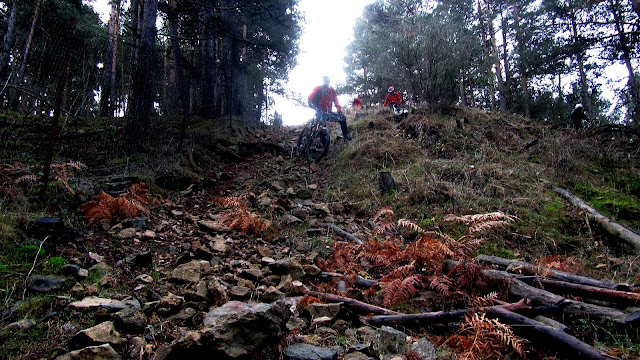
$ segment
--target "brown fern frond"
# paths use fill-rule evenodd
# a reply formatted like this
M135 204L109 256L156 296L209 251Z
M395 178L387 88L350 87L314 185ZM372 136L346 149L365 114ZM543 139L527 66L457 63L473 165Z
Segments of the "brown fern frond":
M212 200L215 203L217 203L222 205L227 208L233 208L233 207L241 209L247 209L247 200L245 196L241 196L239 197L217 197Z
M495 319L487 319L485 314L474 313L470 315L465 315L459 334L474 339L469 344L473 347L463 348L464 354L472 352L479 352L485 356L481 358L492 358L485 355L489 354L494 354L498 356L503 357L509 353L516 353L521 356L525 356L525 341L514 334L511 328Z
M114 212L119 215L120 218L125 219L136 217L140 215L140 211L136 206L132 204L133 203L124 197L120 196L115 199L114 208Z
M115 209L115 203L116 199L103 192L98 195L94 196L92 200L82 205L81 208L84 213L86 218L89 225L92 225L104 219L112 222Z
M429 286L430 288L438 293L443 295L445 297L451 296L454 292L453 287L454 289L454 285L451 280L451 279L444 275L431 276L431 280Z
M407 219L399 219L397 223L399 227L405 227L410 229L416 232L423 234L427 232L421 228L421 227Z
M443 243L435 239L428 234L424 234L414 242L408 245L402 253L400 257L409 261L415 261L420 264L427 271L434 271L439 268L440 268L442 260L453 257L455 254L450 248Z
M449 214L445 216L443 220L447 222L462 223L467 224L467 225L481 222L494 221L508 221L512 222L518 219L517 217L512 215L508 215L501 212L491 212L493 213L479 214L459 216L453 214Z
M479 222L475 223L469 227L468 231L470 234L485 233L495 229L501 228L505 228L511 226L511 223L501 220L491 220L493 221Z
M407 301L411 299L422 289L427 285L427 278L423 275L417 274L404 279L397 279L388 284L384 291L384 297L382 303L384 307L393 306Z
M383 282L388 282L396 279L400 279L408 277L414 275L416 272L415 266L415 262L405 265L393 270L378 281Z
M387 207L383 207L385 208L381 208L376 214L373 219L374 224L375 223L377 222L379 218L384 217L389 217L393 215L394 213L392 209Z
M29 184L33 184L37 183L37 176L34 174L29 174L21 176L14 181L18 184L26 183Z

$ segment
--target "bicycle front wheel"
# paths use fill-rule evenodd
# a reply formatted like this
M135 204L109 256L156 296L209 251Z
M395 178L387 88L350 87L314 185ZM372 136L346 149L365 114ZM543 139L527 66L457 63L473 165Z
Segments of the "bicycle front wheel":
M318 161L324 157L328 153L330 142L330 135L326 129L321 129L309 137L309 142L306 148L306 152L309 162L313 162Z

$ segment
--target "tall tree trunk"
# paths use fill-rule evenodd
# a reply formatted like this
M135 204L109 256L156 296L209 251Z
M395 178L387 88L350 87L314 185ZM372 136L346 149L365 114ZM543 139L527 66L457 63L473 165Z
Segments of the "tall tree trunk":
M154 51L156 31L156 23L158 0L144 0L142 13L140 45L137 51L137 63L133 64L134 72L132 82L132 91L128 118L126 128L125 141L125 148L128 153L146 150L146 139L148 135L150 127L150 117L153 106L154 96L154 91L153 87L154 83L153 71Z
M189 113L189 107L187 86L184 77L182 52L180 46L178 27L178 19L176 11L177 4L175 0L170 0L170 8L171 10L169 15L171 39L173 54L176 80L175 84L179 94L181 115L182 115L181 128L178 149L182 150L184 139L186 135L186 129Z
M583 53L581 48L576 51L576 60L578 64L579 73L581 86L581 92L582 102L585 108L586 112L588 116L593 116L593 109L588 91L588 86L584 64ZM578 45L579 42L576 18L575 17L575 13L576 9L570 4L570 18L572 26L574 44Z
M238 41L236 40L238 27L238 14L233 10L222 10L222 21L226 31L224 35L222 44L223 48L224 83L225 103L225 114L229 115L230 126L232 116L239 115L238 110L239 101L238 97L240 89L236 86L242 82L238 77L238 73L237 68L239 64L239 59L240 53L238 47ZM227 8L232 9L235 5L235 0L227 0L225 4Z
M480 24L482 44L483 57L483 64L486 64L487 68L487 76L489 83L490 101L491 105L491 109L496 109L495 88L495 79L493 75L493 66L491 62L487 62L486 58L488 57L487 54L491 52L487 43L487 36L486 32L485 19L483 16L483 10L481 0L478 0L477 4L478 10L478 19Z
M202 117L209 118L213 118L215 114L214 110L215 84L215 46L213 30L214 26L214 16L212 8L205 5L202 9L202 23L204 38L201 43L201 88L199 113Z
M20 87L23 85L24 79L24 74L26 70L26 66L33 38L41 7L42 3L42 0L37 0L36 6L29 33L28 32L27 38L22 56L22 61L16 76L16 85ZM18 96L16 91L13 101L12 99L13 104L12 107L17 108Z
M50 177L50 171L52 162L56 136L59 130L59 121L62 111L66 89L70 72L70 55L73 43L74 35L76 24L76 19L72 18L70 21L66 44L66 49L64 49L63 58L62 71L59 78L55 96L54 113L52 119L52 126L48 145L46 151L42 179L43 184L41 196L44 200L46 194Z
M506 100L506 92L503 78L502 77L502 67L499 56L493 23L493 18L492 11L490 5L489 0L484 0L490 39L491 46L494 63L498 85L499 101L501 111L505 112L507 111Z
M9 11L9 15L7 19L7 30L3 38L3 42L2 49L0 49L0 84L0 90L8 81L8 73L9 63L11 48L15 31L15 27L17 8L17 0L14 0Z
M622 58L629 74L628 84L631 96L631 102L629 105L629 110L632 120L636 125L640 124L640 91L639 86L631 61L632 55L628 37L624 30L622 22L621 7L619 0L610 0L614 17L618 37L620 44L620 48L622 52Z
M526 61L524 54L526 44L522 33L522 29L519 15L520 7L516 4L513 9L513 14L516 33L517 50L520 56L519 57L518 68L520 73L523 99L524 115L526 118L530 118L530 97L528 83L528 74Z
M105 117L108 116L113 116L115 107L116 91L115 83L116 79L116 72L117 46L119 27L120 4L120 0L111 0L111 12L108 27L108 40L107 45L105 67L104 65L105 72L102 87L100 103L100 115Z
M503 46L503 51L502 51L504 67L505 77L505 96L506 108L511 109L512 107L511 78L511 74L508 59L508 39L507 37L508 23L501 11L501 30L503 41L502 48Z

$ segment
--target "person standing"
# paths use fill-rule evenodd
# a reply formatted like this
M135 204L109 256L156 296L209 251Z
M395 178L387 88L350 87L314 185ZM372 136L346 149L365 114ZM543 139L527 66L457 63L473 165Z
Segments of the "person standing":
M336 89L331 88L329 76L325 75L322 79L323 81L322 85L315 87L308 98L308 103L310 107L316 110L316 114L319 119L325 114L331 112L334 104L338 113L342 114L342 108L338 101ZM339 121L344 138L349 141L353 139L348 133L345 116L341 116Z
M588 121L589 119L584 112L584 108L582 104L577 104L574 109L570 115L571 124L577 131L577 129L581 129L584 127L583 123L583 119L584 121Z
M394 110L396 112L397 112L399 107L402 103L402 99L399 93L395 91L395 89L392 85L388 90L383 106L388 106Z

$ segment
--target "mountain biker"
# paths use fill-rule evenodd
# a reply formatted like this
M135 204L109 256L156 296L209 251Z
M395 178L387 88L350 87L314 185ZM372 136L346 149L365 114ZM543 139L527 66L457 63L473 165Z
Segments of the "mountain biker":
M584 112L584 108L582 104L577 104L574 109L570 115L571 123L572 121L572 126L576 129L582 129L583 127L583 120L588 121L589 119Z
M338 100L336 90L329 86L330 82L329 76L323 76L323 84L320 86L316 86L308 97L308 102L310 107L316 110L316 114L319 120L323 113L327 113L331 111L334 103L339 114L342 114L342 108ZM331 121L336 121L340 123L343 136L348 141L352 140L352 138L348 133L345 116L341 116L341 120L328 120Z
M389 106L395 111L397 111L399 106L402 104L402 100L400 95L397 91L396 93L394 86L390 86L388 90L383 106Z
M352 102L352 107L354 108L358 108L362 107L362 103L358 96Z

